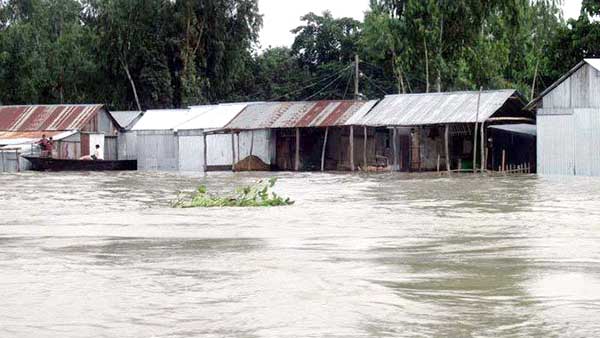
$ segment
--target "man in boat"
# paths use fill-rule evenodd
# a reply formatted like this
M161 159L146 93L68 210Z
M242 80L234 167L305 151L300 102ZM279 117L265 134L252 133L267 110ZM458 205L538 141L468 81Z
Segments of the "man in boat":
M49 142L44 133L42 136L42 139L35 143L40 146L40 156L43 157L48 157L48 150Z
M100 145L97 144L95 147L95 150L93 154L84 156L79 159L81 160L104 160L104 158L103 154L100 149Z

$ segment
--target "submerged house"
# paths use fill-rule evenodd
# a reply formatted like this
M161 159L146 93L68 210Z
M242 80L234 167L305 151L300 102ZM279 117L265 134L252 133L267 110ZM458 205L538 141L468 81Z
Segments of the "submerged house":
M391 161L393 170L401 171L464 170L473 170L474 151L477 146L477 167L481 166L482 158L486 169L497 169L503 164L497 160L499 156L504 158L504 165L521 165L523 161L534 161L535 157L523 158L521 145L512 147L489 137L487 129L492 126L516 124L535 124L535 117L533 113L524 111L525 99L515 90L494 90L488 91L456 92L388 95L365 116L358 120L356 124L390 130L392 147ZM478 145L473 145L476 136ZM530 146L536 145L533 139Z
M355 170L367 157L367 162L375 164L377 160L374 155L376 146L374 130L361 127L353 123L372 109L377 101L341 101L281 102L257 103L248 106L220 131L231 136L243 134L250 135L249 151L246 155L257 156L272 169L285 171L296 170ZM237 162L242 158L237 155Z
M135 139L136 157L138 161L138 170L149 171L189 171L228 170L232 169L232 139L223 135L206 135L209 131L222 128L235 116L249 104L246 103L194 106L187 109L147 110L132 129Z
M30 105L28 106L0 106L0 146L5 159L18 151L21 154L37 154L37 149L33 144L39 140L45 135L54 139L55 143L53 157L63 159L76 159L84 155L89 155L96 145L100 145L106 159L117 159L117 143L118 133L121 127L115 120L104 105ZM28 162L21 157L18 162L16 154L11 163L3 161L3 171L24 170L29 168Z
M569 175L600 176L600 94L600 59L585 59L549 87L526 107L532 110L537 109L537 155L538 173L550 175Z

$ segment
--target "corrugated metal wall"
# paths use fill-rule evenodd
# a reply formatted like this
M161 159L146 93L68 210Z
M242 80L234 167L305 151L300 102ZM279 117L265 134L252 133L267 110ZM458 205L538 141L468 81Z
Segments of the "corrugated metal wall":
M0 172L17 172L18 170L18 166L17 161L19 161L19 157L17 155L16 151L12 150L4 151L5 150L0 150Z
M203 141L203 136L185 135L178 135L179 149L179 171L203 171L204 160L203 157L203 150L204 146Z
M116 136L105 136L104 152L105 160L117 160L118 156L118 137Z
M575 174L575 151L574 120L573 115L539 115L537 118L537 163L538 167L536 171L540 174L551 175L571 175Z
M178 140L176 135L171 131L137 131L137 150L138 170L143 171L173 171L178 170Z
M575 174L585 176L600 176L600 109L576 109L574 117L575 145Z
M137 159L137 132L128 131L127 132L119 133L118 140L118 160L132 160Z

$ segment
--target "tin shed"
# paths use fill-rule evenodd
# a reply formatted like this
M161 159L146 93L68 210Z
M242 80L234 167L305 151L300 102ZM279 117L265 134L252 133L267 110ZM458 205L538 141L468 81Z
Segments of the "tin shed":
M585 59L549 87L526 107L532 110L537 109L537 157L538 173L549 175L567 175L600 176L600 94L600 59Z

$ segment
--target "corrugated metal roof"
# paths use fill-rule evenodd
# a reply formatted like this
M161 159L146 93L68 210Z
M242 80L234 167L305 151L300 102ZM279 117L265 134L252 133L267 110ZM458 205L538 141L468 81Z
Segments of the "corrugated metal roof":
M0 106L0 130L9 131L53 131L79 129L83 128L99 111L103 109L103 105L33 105L29 106Z
M277 102L252 104L247 107L226 126L225 129L249 130L256 129L310 127L319 127L349 125L359 117L365 115L378 101L314 101L312 102Z
M448 123L472 123L476 122L477 111L478 91L458 92L388 95L364 117L356 121L357 124L371 126L407 126ZM495 113L513 96L519 94L514 90L495 90L493 91L482 91L481 97L478 121L485 121Z
M192 118L193 116L190 109L165 109L161 110L147 110L131 130L135 131L142 130L168 130L173 129L178 125Z
M150 110L144 113L137 123L133 126L132 130L136 131L145 130L185 130L208 129L215 129L222 128L246 107L250 103L233 103L228 104L193 106L188 109Z
M244 109L250 104L248 103L233 103L229 104L224 104L205 106L192 106L190 109L195 117L177 126L176 129L183 130L208 129L214 129L223 128L228 123Z
M60 140L64 138L68 137L78 132L76 131L46 131L24 132L14 132L9 131L5 132L0 132L0 145L6 145L29 144L35 142L41 139L44 134L47 137L51 137L55 140Z
M594 68L598 71L600 71L600 58L588 58L583 60L576 65L570 70L551 85L544 90L540 95L526 105L524 109L529 110L535 107L540 100L570 77L582 67L587 64Z
M132 125L138 118L143 112L139 111L110 111L110 114L121 128L125 129L129 129L133 126Z
M493 129L495 129L509 132L514 133L528 135L532 136L536 136L537 130L536 125L528 124L508 124L506 125L493 125L488 128Z

